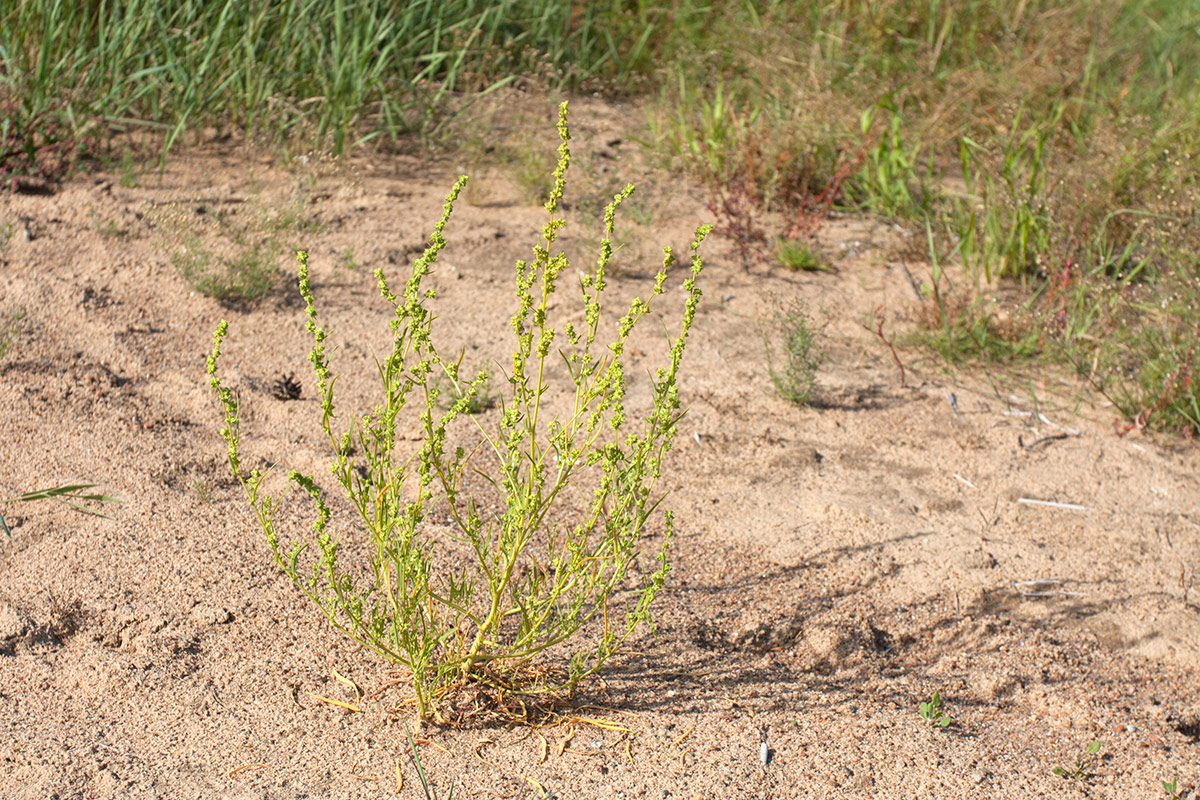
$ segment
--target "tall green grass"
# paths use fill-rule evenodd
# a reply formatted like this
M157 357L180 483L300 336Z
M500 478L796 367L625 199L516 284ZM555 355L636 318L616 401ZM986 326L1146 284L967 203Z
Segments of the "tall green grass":
M151 126L165 131L167 148L184 130L201 125L228 125L271 140L298 134L318 139L336 151L376 138L437 131L456 105L449 101L496 86L522 73L539 73L552 83L575 86L598 80L620 83L628 79L654 27L646 14L622 14L620 1L578 4L545 0L285 0L184 0L167 4L145 0L13 0L0 15L0 94L18 98L27 115L48 108L63 108L77 126L90 124Z

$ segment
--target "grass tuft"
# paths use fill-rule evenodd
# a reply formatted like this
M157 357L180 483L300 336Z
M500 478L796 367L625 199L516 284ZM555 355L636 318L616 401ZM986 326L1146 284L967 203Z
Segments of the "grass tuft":
M776 240L775 251L774 255L776 263L791 271L833 271L830 267L821 259L812 246L792 239L781 238Z

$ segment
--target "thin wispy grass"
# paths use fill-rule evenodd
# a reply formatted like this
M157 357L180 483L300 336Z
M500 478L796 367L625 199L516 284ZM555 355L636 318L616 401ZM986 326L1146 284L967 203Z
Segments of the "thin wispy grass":
M105 514L85 504L121 503L119 499L99 493L89 493L85 490L94 488L97 484L84 484L68 484L41 490L30 491L14 497L0 500L0 505L19 502L31 502L39 500L47 500L60 502L79 512L104 518ZM0 515L0 528L7 537L12 535L4 518Z

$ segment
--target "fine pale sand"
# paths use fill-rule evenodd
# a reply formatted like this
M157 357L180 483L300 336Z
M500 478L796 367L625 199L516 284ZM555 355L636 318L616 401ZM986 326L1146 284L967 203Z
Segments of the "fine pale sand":
M918 300L898 264L894 231L869 219L832 218L819 239L837 272L796 274L740 262L727 239L705 244L704 298L685 360L681 397L687 408L664 479L678 523L671 577L657 607L657 636L641 635L546 728L500 725L481 714L458 727L425 727L417 747L439 796L598 798L1145 798L1162 796L1160 780L1200 781L1200 527L1199 457L1190 443L1114 431L1115 411L1067 374L952 372L904 341ZM282 246L308 246L319 311L330 335L345 417L372 406L373 353L387 347L389 312L370 275L379 266L400 282L422 245L461 164L398 156L290 168L228 142L211 141L179 154L131 188L116 174L81 175L53 195L18 195L0 200L0 224L12 233L0 255L0 318L15 331L0 370L0 497L83 479L122 499L105 520L47 502L0 505L13 536L0 539L0 796L7 798L366 798L422 795L404 737L404 686L391 666L337 635L270 562L264 539L224 464L219 411L204 378L204 359L216 320L230 320L222 376L242 393L246 459L327 476L300 302L289 279L255 306L229 308L192 290L168 259L190 228L215 252L301 197L305 223L277 234ZM464 196L445 234L450 243L429 282L439 290L435 336L473 368L507 362L514 260L527 257L545 213L494 167ZM563 243L581 268L591 265L600 233L594 206L614 174L640 183L636 213L623 219L607 311L614 319L633 296L647 294L665 243L684 253L694 226L711 218L701 193L639 164L616 110L592 101L575 110L576 187ZM827 354L813 406L796 409L776 397L767 376L763 343L773 301L796 297L807 303ZM631 346L631 400L646 398L646 370L660 364L682 302L683 267ZM881 305L907 371L905 386L884 344L863 326ZM916 704L938 690L953 724L933 730L918 717ZM1054 776L1094 740L1102 745L1085 781ZM287 536L305 535L308 510L292 492L281 516ZM570 318L578 297L574 272L566 276L552 313ZM278 400L271 385L295 372L302 398ZM356 704L359 714L314 698Z

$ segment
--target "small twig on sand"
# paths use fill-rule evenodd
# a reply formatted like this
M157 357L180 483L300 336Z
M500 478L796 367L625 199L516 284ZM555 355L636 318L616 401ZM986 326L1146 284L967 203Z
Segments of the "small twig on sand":
M1070 591L1063 589L1046 590L1052 587L1062 586L1063 581L1056 579L1037 579L1032 580L1009 582L1009 585L1019 590L1022 596L1029 597L1079 596L1084 596L1084 592ZM1034 591L1026 591L1021 587L1030 587Z
M967 486L973 489L977 488L975 484L965 478L961 476L954 472L951 476Z
M947 399L955 415L960 419L964 418L958 407L956 395L951 392L947 392Z
M1059 425L1051 421L1039 412L1033 412L1015 409L1011 409L1000 412L1004 415L1009 416L1021 416L1026 417L1031 420L1036 419L1043 423L1066 433L1072 436L1080 436L1081 432L1075 429Z
M1050 507L1071 510L1085 511L1086 507L1082 505L1070 503L1042 500L1020 497L1016 502L1029 505Z
M1018 444L1025 450L1031 452L1036 452L1036 448L1040 445L1059 440L1068 439L1068 433L1061 433L1045 436L1040 438L1027 445L1023 441L1022 437L1018 435Z
M904 257L900 257L899 262L902 269L907 279L909 284L913 290L919 301L924 302L925 298L921 292L921 288L907 267Z

